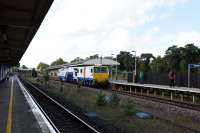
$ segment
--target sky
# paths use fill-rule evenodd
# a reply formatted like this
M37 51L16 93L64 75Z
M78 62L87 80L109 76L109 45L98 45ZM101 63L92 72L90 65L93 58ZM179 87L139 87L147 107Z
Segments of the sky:
M29 67L36 67L41 62L49 64L60 57L69 62L77 57L85 58L91 55L98 54L101 56L109 56L118 54L121 51L136 51L137 57L142 53L151 53L156 56L163 56L167 48L173 45L182 46L189 43L193 43L197 46L200 46L200 12L199 8L200 2L199 0L55 0L51 7L43 22L24 55L23 56L20 62L21 65L25 65Z

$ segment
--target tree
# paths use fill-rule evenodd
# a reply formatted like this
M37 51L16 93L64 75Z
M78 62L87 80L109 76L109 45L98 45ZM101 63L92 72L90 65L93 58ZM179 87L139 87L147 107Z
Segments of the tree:
M150 67L151 71L156 72L161 72L166 70L165 67L166 67L164 59L160 56L156 57L155 57L150 64Z
M61 58L59 58L51 63L51 66L60 65L67 63L68 62L66 62Z
M182 51L181 53L182 49L177 47L177 46L174 45L174 46L168 48L166 51L164 59L167 61L167 64L166 68L167 66L169 70L174 70L179 71L180 69L180 68L179 64L182 58L181 55Z
M183 47L181 47L173 46L168 48L164 57L163 60L165 60L165 62L167 62L166 66L168 69L169 70L174 70L184 72L188 71L187 70L188 64L195 63L199 63L200 61L200 49L193 44L188 44Z
M115 59L111 56L106 56L103 58L107 59L111 59L111 60Z
M135 56L134 58L133 56L130 52L124 51L120 51L120 54L117 55L117 61L120 63L119 68L121 70L132 71L134 68L134 60Z
M150 70L150 62L153 57L154 60L154 58L153 54L149 53L145 53L141 54L141 61L139 66L141 67L139 67L141 71L146 72Z
M86 60L89 59L95 59L99 58L99 55L97 54L93 54L95 55L92 55L86 58Z
M199 63L200 63L200 49L197 47L193 45L195 44L188 44L183 47L185 48L182 48L182 52L181 55L182 59L180 63L181 63L180 66L182 71L187 71L188 64Z
M37 73L34 67L32 70L32 77L37 77Z
M75 59L70 62L72 63L82 61L83 61L83 59L79 57L76 57Z
M41 74L48 69L49 65L45 63L41 62L40 62L37 67L37 69Z

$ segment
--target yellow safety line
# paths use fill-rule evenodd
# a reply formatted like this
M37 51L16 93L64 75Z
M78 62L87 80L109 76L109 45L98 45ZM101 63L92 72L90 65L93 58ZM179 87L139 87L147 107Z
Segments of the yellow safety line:
M12 115L13 101L13 79L12 77L11 90L10 99L9 103L8 114L7 120L6 133L11 133L12 129Z

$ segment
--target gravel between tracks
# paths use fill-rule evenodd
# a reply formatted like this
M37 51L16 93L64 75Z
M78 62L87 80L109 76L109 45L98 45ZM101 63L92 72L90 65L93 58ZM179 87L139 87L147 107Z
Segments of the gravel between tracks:
M72 103L68 101L64 98L53 93L49 91L47 87L36 84L33 84L42 90L51 97L57 101L65 107L71 111L83 120L87 122L88 124L93 125L96 129L102 133L111 133L111 132L116 133L120 133L124 132L120 129L116 127L110 123L107 122L97 117L91 118L87 117L83 114L84 112L84 110L83 110Z

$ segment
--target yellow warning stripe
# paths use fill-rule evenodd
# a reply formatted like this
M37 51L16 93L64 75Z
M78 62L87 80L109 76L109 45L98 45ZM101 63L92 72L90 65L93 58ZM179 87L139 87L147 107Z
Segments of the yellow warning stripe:
M11 88L11 90L10 94L11 92L10 97L9 106L8 111L7 124L6 129L6 133L11 133L12 131L12 115L13 101L13 77L12 79Z

